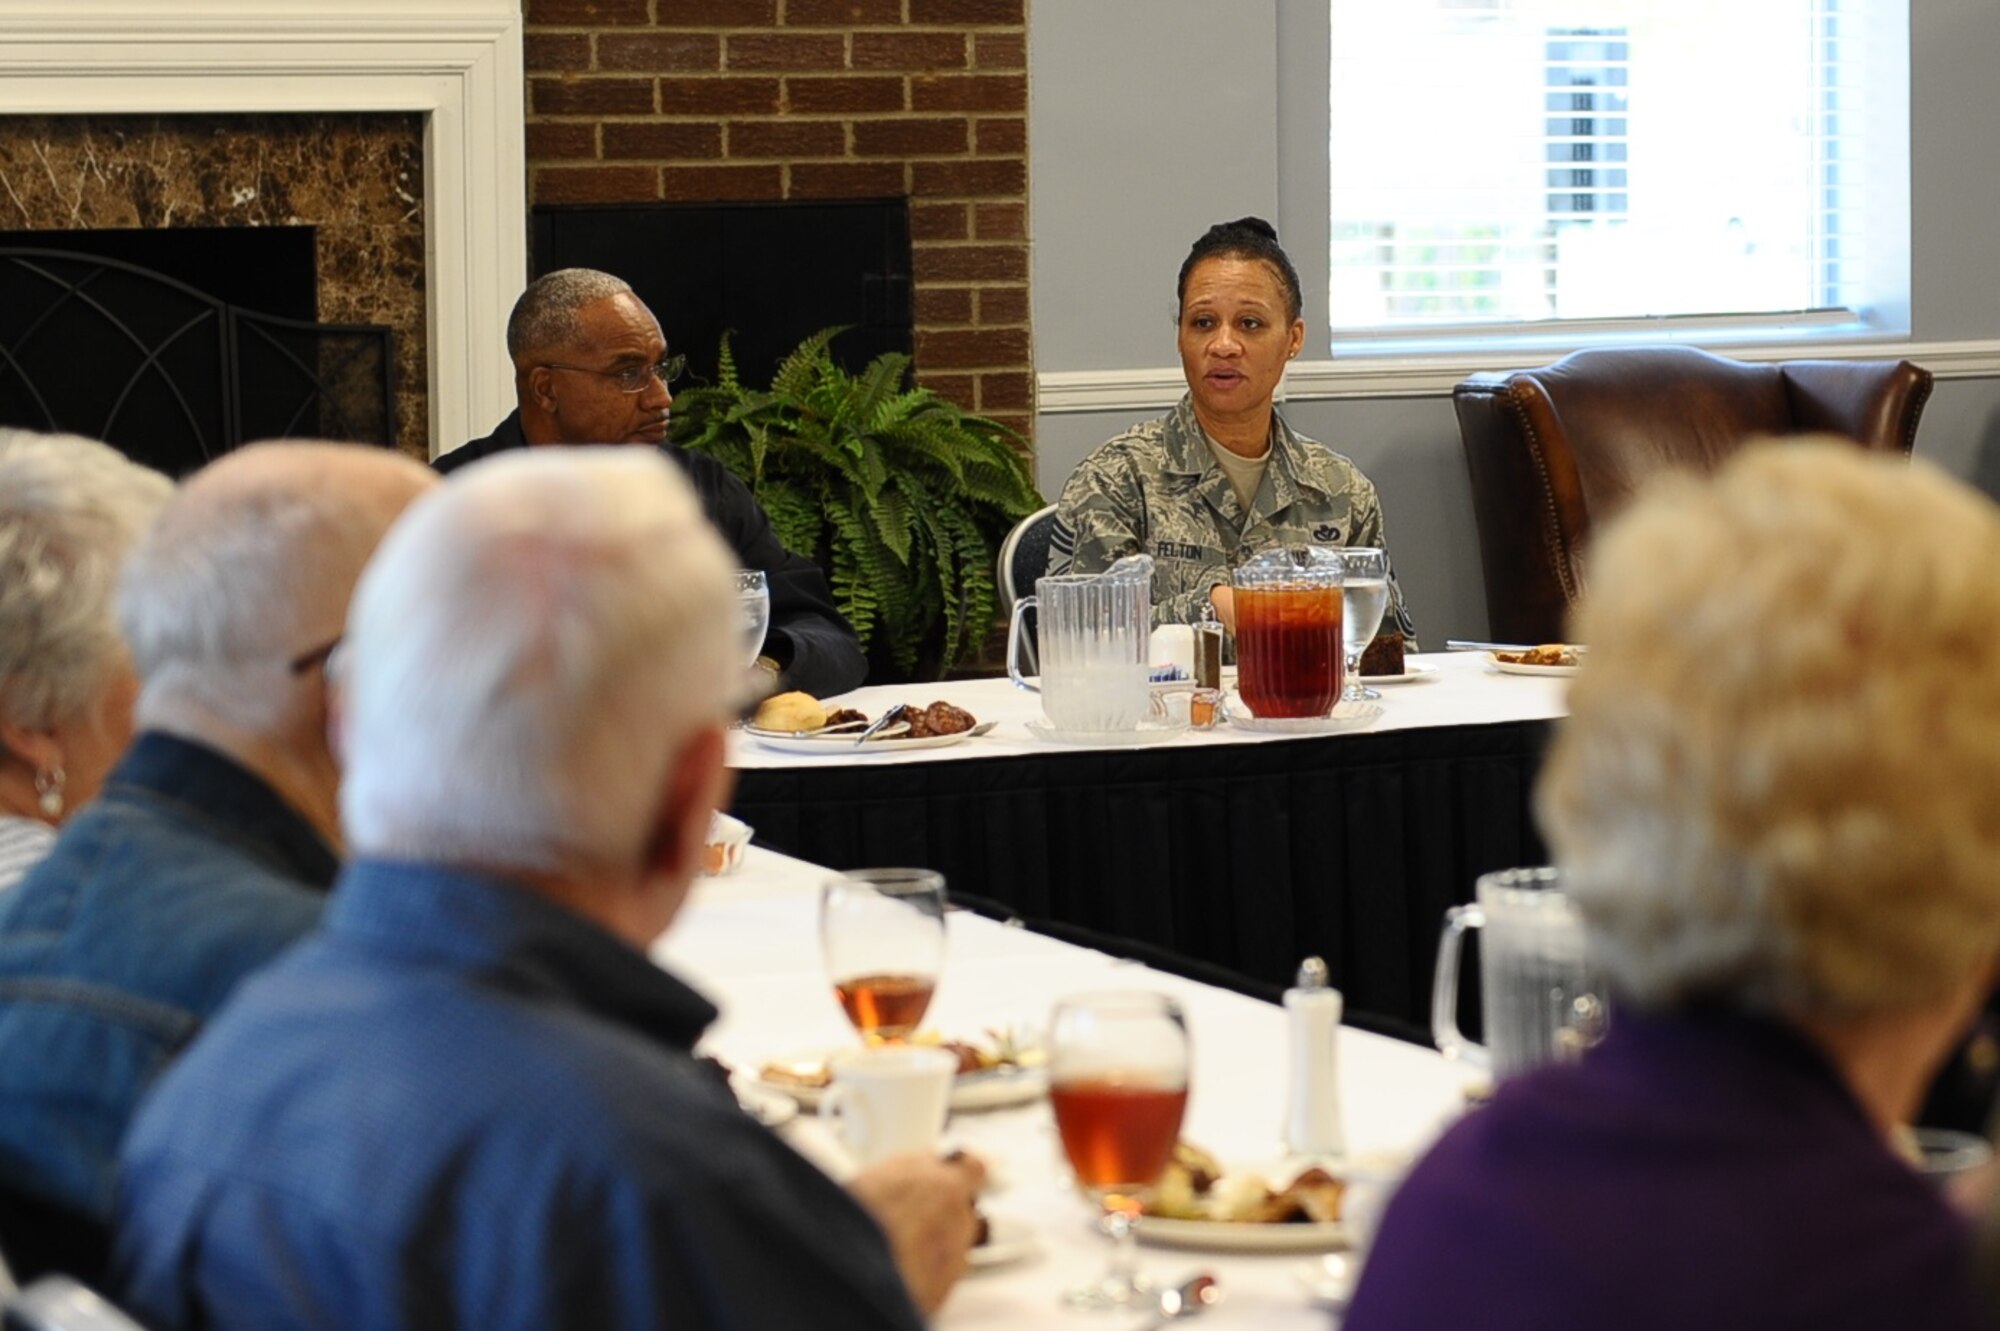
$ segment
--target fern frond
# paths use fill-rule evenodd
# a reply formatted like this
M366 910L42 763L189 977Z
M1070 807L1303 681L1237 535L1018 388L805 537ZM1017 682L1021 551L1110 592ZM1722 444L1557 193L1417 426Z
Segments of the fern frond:
M906 566L910 561L914 521L912 504L901 480L887 485L874 495L868 506L868 512L884 545ZM916 502L923 503L921 495Z
M718 379L717 388L724 393L733 394L740 390L741 386L731 340L734 330L730 329L725 331L721 339L718 357Z
M772 390L775 394L796 399L805 398L818 383L837 371L828 349L830 342L850 326L834 326L823 329L809 337L783 359L772 379Z
M837 607L865 648L873 640L878 605L877 584L870 575L864 559L868 544L866 535L850 515L828 507L823 514L832 527L831 542L832 565L830 583Z
M773 482L758 487L757 496L771 522L775 534L788 551L809 559L818 557L821 536L825 526L821 504L815 495L793 484Z

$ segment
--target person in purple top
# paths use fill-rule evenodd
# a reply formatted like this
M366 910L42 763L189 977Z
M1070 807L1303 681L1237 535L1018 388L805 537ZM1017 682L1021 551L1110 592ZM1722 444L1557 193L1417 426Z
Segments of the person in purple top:
M1615 998L1609 1036L1583 1059L1512 1078L1419 1162L1387 1207L1345 1328L1553 1328L1940 1331L1981 1326L1969 1283L1967 1229L1939 1189L1909 1167L1891 1142L1993 984L2000 944L2000 600L2000 509L1934 469L1815 440L1747 450L1712 478L1660 484L1600 538L1577 636L1591 645L1537 793L1539 815Z

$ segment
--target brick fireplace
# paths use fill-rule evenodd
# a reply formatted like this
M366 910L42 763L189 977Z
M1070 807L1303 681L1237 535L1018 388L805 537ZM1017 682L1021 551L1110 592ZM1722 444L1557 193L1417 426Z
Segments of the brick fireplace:
M526 140L530 199L538 204L793 200L908 196L914 261L915 352L920 382L1029 436L1034 408L1028 288L1025 0L528 0L525 51L528 85Z
M221 165L214 174L277 183L296 201L338 186L302 183L316 143L349 142L365 123L421 142L421 161L408 182L420 190L421 238L394 252L423 263L420 292L425 400L402 434L412 451L447 446L484 432L512 406L511 368L504 357L504 320L526 274L526 205L520 173L523 115L519 0L241 0L65 0L61 5L0 7L0 119L15 118L22 180L52 162L37 192L0 227L173 224L167 203L202 199L207 222L280 221L318 221L263 197L234 202L243 180L208 198L199 176L202 161ZM232 148L158 147L159 155L183 154L198 178L171 180L154 173L152 149L114 172L60 122L79 117L115 118L129 142L168 121L239 139ZM356 268L336 315L369 322L397 322L369 305L366 290L382 291L386 253L370 258L371 237L355 235L353 251L322 264L322 302L328 269ZM306 142L281 172L245 165L236 152L272 142L273 124L261 115L307 125ZM109 188L119 172L141 192L121 200Z

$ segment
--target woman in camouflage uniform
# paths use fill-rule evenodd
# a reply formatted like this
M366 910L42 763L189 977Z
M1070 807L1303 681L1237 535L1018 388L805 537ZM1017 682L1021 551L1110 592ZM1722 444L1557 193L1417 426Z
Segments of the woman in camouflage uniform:
M1381 507L1374 487L1351 461L1292 430L1274 411L1273 395L1287 362L1298 355L1305 335L1299 277L1270 224L1256 217L1212 226L1194 245L1179 273L1178 346L1190 390L1171 413L1113 438L1078 466L1061 493L1051 545L1050 574L1098 572L1125 555L1142 552L1154 557L1153 616L1155 625L1195 622L1210 608L1234 631L1230 570L1259 551L1275 545L1385 546ZM1392 574L1392 596L1383 631L1400 630L1414 650L1414 630Z

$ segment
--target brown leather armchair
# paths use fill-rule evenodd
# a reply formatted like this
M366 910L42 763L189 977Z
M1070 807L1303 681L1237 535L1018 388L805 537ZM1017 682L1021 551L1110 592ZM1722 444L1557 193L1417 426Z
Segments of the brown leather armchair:
M1675 467L1711 471L1750 437L1821 432L1851 437L1866 448L1910 452L1932 384L1932 374L1905 361L1742 363L1686 347L1583 350L1538 369L1474 375L1456 386L1454 400L1470 475L1493 639L1529 643L1561 640L1567 612L1583 587L1582 555L1593 526L1619 511L1650 476Z

